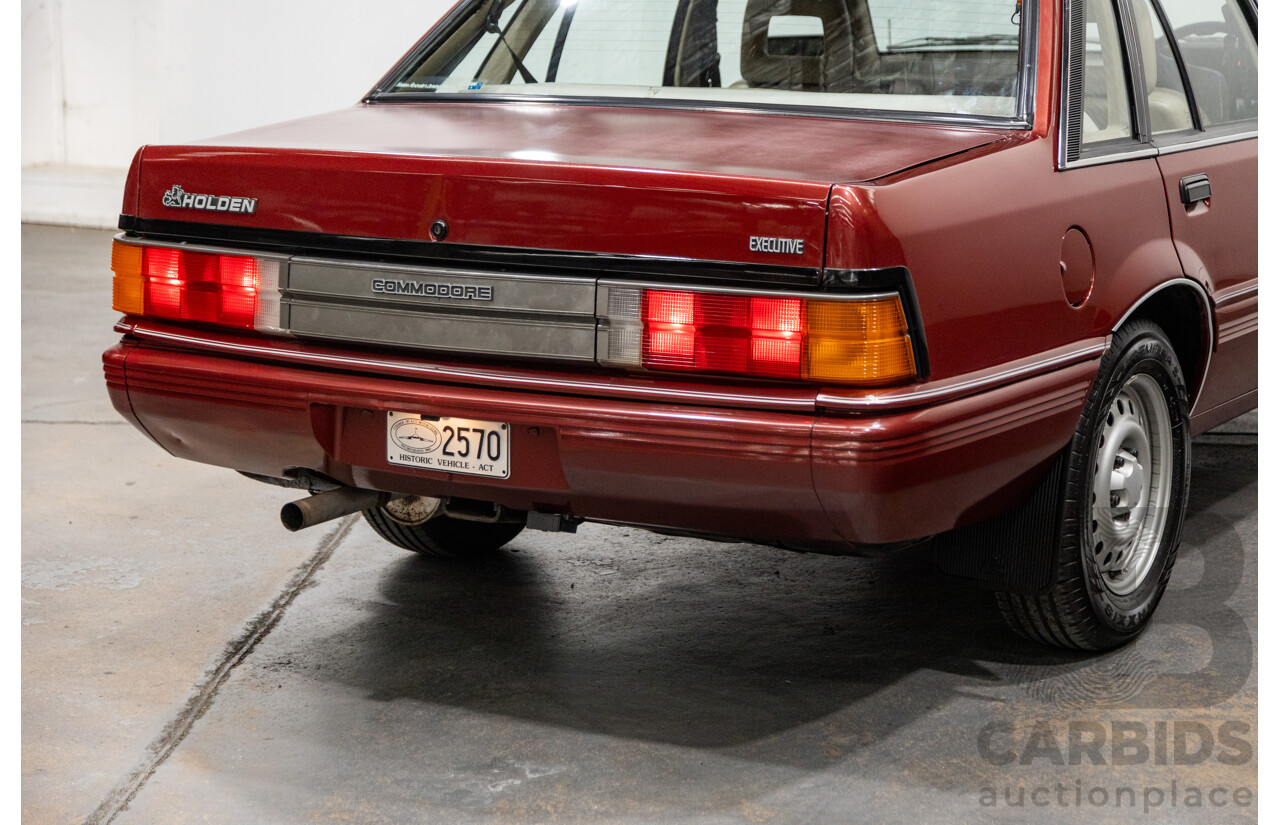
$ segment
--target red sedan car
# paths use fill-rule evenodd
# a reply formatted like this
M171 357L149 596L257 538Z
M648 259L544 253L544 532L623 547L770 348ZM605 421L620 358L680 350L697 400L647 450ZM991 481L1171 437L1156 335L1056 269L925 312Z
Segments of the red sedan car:
M1174 564L1189 490L1190 437L1257 406L1257 8L1248 0L469 0L458 5L354 108L188 145L143 147L132 162L112 262L121 341L103 356L116 409L169 453L312 493L281 514L292 529L358 510L385 539L417 552L461 556L495 550L525 528L572 531L583 519L839 554L879 552L932 538L938 569L992 588L1014 629L1050 644L1102 650L1131 640L1151 618Z

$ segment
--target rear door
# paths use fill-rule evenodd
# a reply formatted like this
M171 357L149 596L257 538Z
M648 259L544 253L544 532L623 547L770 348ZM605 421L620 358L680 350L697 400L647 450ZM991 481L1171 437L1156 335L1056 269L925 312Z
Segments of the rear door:
M1141 53L1151 130L1169 207L1172 234L1184 272L1207 288L1213 309L1215 346L1208 374L1192 415L1200 416L1233 402L1246 409L1257 386L1258 270L1258 167L1257 163L1258 95L1256 10L1250 0L1131 0Z

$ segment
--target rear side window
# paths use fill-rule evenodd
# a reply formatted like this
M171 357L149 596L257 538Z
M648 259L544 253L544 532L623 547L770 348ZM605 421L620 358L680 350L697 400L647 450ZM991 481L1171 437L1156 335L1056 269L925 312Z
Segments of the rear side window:
M1169 20L1191 84L1203 126L1253 120L1258 117L1257 43L1247 18L1236 0L1163 0L1162 5Z
M1180 132L1193 129L1194 123L1178 63L1158 14L1150 0L1132 0L1135 19L1136 38L1140 46L1151 133L1157 135Z
M949 116L1029 121L1030 96L1022 94L1023 63L1035 55L1024 39L1023 5L1035 12L1035 0L472 0L437 39L375 94L499 96L528 95L543 98L635 99L735 106L868 110Z
M1110 0L1088 0L1084 5L1083 64L1083 86L1081 92L1081 141L1084 145L1130 139L1133 135L1131 108L1128 87L1128 71L1121 44L1123 35Z
M1156 145L1171 145L1213 129L1218 135L1256 128L1258 105L1256 19L1253 7L1244 5L1245 0L1065 0L1064 105L1059 162L1065 165L1097 157L1104 160L1132 152L1154 153Z
M602 84L662 85L672 22L679 0L611 0L606 4L595 2L580 2L570 5L561 3L542 35L533 39L526 63L535 76L544 77L551 68L557 40L562 43L556 66L557 79L568 81L590 78ZM567 24L564 18L569 7L574 9Z

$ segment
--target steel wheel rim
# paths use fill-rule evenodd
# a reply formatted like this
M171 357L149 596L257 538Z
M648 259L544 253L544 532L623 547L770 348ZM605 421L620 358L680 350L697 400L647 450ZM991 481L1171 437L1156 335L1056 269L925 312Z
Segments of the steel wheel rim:
M1156 380L1147 374L1132 375L1112 400L1096 433L1086 551L1092 556L1104 586L1118 597L1133 593L1145 581L1158 554L1168 513L1172 478L1172 431L1165 396Z

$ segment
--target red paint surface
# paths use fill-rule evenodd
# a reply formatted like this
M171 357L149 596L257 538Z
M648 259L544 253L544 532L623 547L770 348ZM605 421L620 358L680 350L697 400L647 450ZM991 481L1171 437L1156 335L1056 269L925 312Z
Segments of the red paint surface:
M982 470L994 466L1015 476L1038 466L1070 433L1096 361L923 410L848 417L601 399L443 384L291 366L147 345L111 349L103 356L116 408L130 411L147 434L177 457L275 476L292 467L307 467L354 485L426 495L453 495L499 502L510 507L568 512L583 517L657 525L759 540L825 544L889 542L917 538L972 518L976 504L1009 501L1009 475ZM385 461L385 412L389 410L475 418L511 424L511 476L498 480L390 466Z
M1179 262L1170 242L1162 179L1153 159L1059 172L1055 168L1052 139L1030 137L998 151L977 152L963 162L916 170L879 185L837 186L833 190L828 232L827 267L848 268L900 265L909 268L918 294L934 378L939 379L988 368L1073 342L1110 334L1113 325L1153 286L1180 275ZM1081 310L1071 307L1064 298L1060 271L1061 239L1071 226L1081 227L1093 242L1100 279L1090 300Z
M1198 412L1212 410L1258 388L1257 358L1258 294L1258 169L1257 140L1252 140L1166 155L1158 160L1164 178L1174 239L1184 273L1202 284L1209 293L1213 306L1217 346L1202 396L1195 407ZM1207 174L1213 191L1210 200L1189 208L1180 203L1180 182L1184 177Z
M835 119L572 106L432 103L364 106L234 135L196 146L146 146L139 187L139 217L384 238L430 240L429 227L438 218L450 222L450 243L670 257L820 267L826 204L831 181L872 179L942 156L991 142L1004 134L993 130L848 121ZM253 215L164 207L163 194L176 184L193 193L258 198ZM802 256L749 251L751 235L804 240Z

